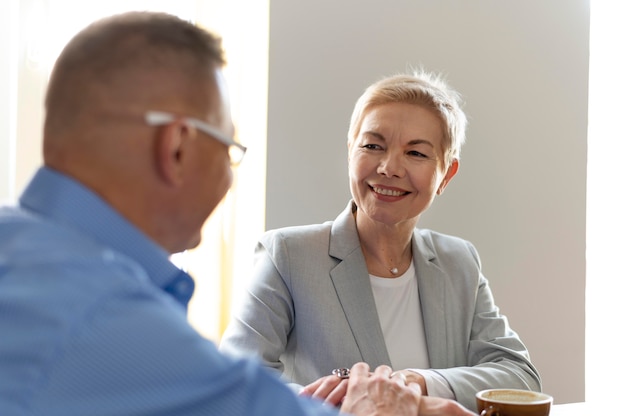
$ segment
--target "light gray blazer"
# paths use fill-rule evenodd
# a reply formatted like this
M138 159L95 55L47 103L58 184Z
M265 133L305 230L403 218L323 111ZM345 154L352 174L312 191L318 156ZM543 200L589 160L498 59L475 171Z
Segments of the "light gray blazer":
M359 361L367 362L372 369L381 364L391 365L380 325L364 257L362 253L352 212L353 206L352 200L335 221L322 224L283 228L265 233L257 246L254 273L242 304L223 336L220 347L223 352L237 355L258 356L264 365L278 370L286 380L304 385L328 374L335 368L348 367ZM476 409L474 394L482 389L504 387L541 390L540 376L530 361L526 348L495 304L486 278L482 275L479 256L472 244L462 239L416 228L412 241L413 260L416 270L430 365L448 381L459 402L471 409Z

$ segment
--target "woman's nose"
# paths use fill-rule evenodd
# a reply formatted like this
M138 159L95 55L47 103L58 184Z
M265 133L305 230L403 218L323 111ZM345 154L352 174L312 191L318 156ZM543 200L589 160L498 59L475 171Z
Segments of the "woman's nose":
M390 177L394 176L398 177L402 176L405 170L404 166L401 152L386 151L380 161L377 171L379 174Z

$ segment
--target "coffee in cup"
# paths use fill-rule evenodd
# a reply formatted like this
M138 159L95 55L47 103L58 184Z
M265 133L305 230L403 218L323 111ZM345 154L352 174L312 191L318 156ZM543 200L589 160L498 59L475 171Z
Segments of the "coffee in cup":
M549 416L551 405L553 401L552 397L544 393L515 389L490 389L481 391L476 394L476 399L478 411L481 416Z

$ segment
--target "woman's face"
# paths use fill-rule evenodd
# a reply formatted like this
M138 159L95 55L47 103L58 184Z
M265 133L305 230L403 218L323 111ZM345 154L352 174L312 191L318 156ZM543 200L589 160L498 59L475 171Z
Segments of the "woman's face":
M441 193L458 168L458 163L455 159L448 168L444 161L442 122L432 111L418 105L403 103L389 103L372 107L364 115L361 127L357 136L349 145L349 177L352 196L358 207L360 215L364 214L373 221L393 226L409 221L413 228L420 215L429 207L437 193Z

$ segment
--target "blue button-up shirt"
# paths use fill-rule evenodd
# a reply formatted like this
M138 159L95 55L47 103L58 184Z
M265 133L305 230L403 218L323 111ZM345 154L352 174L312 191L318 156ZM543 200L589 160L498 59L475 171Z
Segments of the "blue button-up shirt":
M21 196L18 207L0 207L0 415L16 416L25 415L152 415L246 415L335 415L337 411L312 400L297 397L272 374L251 361L228 358L220 354L212 343L199 335L187 322L186 308L194 287L192 278L169 261L168 254L92 192L72 179L50 169L41 168Z

